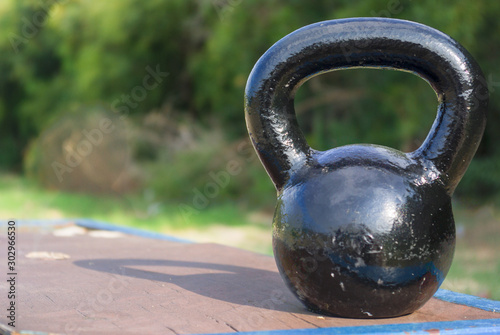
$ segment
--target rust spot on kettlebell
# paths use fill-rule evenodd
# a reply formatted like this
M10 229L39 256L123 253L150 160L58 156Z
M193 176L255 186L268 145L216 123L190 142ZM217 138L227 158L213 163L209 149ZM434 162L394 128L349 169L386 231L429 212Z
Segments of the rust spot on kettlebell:
M270 48L257 62L247 82L245 100L247 128L254 147L278 192L278 197L273 224L273 247L277 266L286 284L308 309L322 314L361 318L395 317L413 312L431 298L445 278L452 261L455 244L455 227L451 204L451 197L477 149L485 127L488 100L481 70L466 50L450 37L432 28L410 21L376 18L357 18L322 22L304 27L286 36ZM422 146L413 152L406 153L378 145L349 145L322 152L310 149L298 125L293 104L295 91L310 77L326 72L355 67L379 67L413 72L429 82L438 95L437 117L430 132Z

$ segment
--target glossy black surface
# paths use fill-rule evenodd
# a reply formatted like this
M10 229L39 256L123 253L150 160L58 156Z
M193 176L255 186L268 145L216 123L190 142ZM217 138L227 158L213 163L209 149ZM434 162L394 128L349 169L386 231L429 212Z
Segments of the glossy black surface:
M451 205L451 195L465 172L478 146L485 127L488 92L480 69L465 49L447 35L421 24L394 19L358 18L322 22L299 29L276 43L257 62L247 82L245 104L247 126L253 145L278 191L278 199L273 226L273 244L276 261L281 274L288 286L309 309L320 313L359 318L390 317L411 313L430 299L444 279L451 264L455 243L455 229ZM439 104L436 119L428 136L420 148L413 153L403 153L393 149L374 145L351 145L320 152L310 148L298 126L293 105L295 93L302 83L313 76L329 71L354 67L389 68L413 72L428 81L436 92Z

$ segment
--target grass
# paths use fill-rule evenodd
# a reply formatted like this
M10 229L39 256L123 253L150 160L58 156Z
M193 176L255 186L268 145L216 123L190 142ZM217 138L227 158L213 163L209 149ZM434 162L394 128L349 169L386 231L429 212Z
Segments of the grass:
M493 205L469 208L459 204L454 208L457 231L457 245L454 260L448 275L442 287L448 289L459 292L466 293L497 300L500 300L500 245L499 241L500 235L500 213Z
M233 246L266 254L272 254L271 241L271 213L255 212L250 213L232 203L220 204L197 211L192 204L170 204L157 201L152 191L146 191L142 194L125 196L93 196L44 190L28 180L14 175L0 174L0 218L36 218L40 219L53 218L73 218L84 217L116 224L150 230L188 239L199 242L214 242ZM442 288L492 299L500 300L500 212L491 205L485 205L478 207L470 207L460 203L455 203L454 210L457 229L457 244L454 261Z
M271 241L271 214L257 213L249 213L231 203L220 204L216 206L211 206L201 210L196 209L194 205L189 203L171 204L158 201L152 191L148 190L141 194L116 196L99 196L70 193L43 189L28 179L8 174L0 174L0 218L37 219L80 218L89 218L114 224L139 228L163 233L192 240L198 242L208 242L221 243L267 254L272 254Z

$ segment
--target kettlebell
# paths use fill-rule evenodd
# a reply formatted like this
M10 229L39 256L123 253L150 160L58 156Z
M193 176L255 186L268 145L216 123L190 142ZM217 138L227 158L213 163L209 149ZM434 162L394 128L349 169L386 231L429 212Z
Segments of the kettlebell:
M455 246L455 227L450 198L475 154L485 128L488 91L480 68L467 51L452 38L428 26L404 20L380 18L353 18L320 22L298 29L275 43L256 63L248 79L245 94L245 117L251 141L261 161L277 190L277 202L273 222L273 249L277 266L284 281L294 294L311 311L328 315L356 318L395 317L411 313L419 308L433 296L443 281L451 265ZM413 72L427 81L437 94L438 102L437 116L426 139L417 150L407 153L379 145L367 144L346 145L321 152L310 148L298 124L294 109L294 96L300 86L312 77L326 72L352 68L381 68Z

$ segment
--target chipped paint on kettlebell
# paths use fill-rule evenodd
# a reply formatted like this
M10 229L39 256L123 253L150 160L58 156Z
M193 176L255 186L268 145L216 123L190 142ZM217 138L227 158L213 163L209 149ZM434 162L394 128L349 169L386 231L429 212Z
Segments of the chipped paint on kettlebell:
M380 317L407 314L417 309L431 297L443 280L451 264L455 241L455 232L450 199L439 178L423 180L423 167L409 159L398 168L393 161L383 162L386 156L393 158L393 150L374 146L361 145L344 147L333 164L327 163L310 166L295 174L285 186L279 196L274 221L273 244L279 268L288 285L311 310L330 314L363 317ZM343 153L346 165L341 164Z

